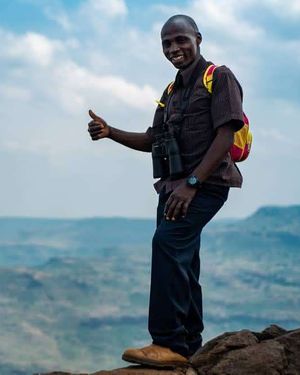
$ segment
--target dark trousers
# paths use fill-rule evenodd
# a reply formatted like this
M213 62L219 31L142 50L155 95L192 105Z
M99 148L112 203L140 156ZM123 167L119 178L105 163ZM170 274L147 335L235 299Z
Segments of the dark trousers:
M200 247L200 235L203 228L222 207L228 196L229 187L206 184L199 190L189 206L186 217L171 221L167 221L164 217L164 206L170 194L160 193L157 211L157 225L152 244L152 262L148 328L154 344L171 348L174 351L186 356L193 354L202 344L203 319L202 304L202 291L199 283L200 267L199 251Z

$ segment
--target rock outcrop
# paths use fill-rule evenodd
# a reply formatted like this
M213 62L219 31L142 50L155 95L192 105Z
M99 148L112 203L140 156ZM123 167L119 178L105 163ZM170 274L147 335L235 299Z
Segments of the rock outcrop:
M163 375L253 375L300 375L300 329L287 331L277 325L272 325L261 332L252 332L248 330L244 330L236 332L227 332L209 341L190 358L190 365L184 368L164 369L159 369L136 365L108 371L101 371L91 374L73 374L62 372L55 372L39 375Z

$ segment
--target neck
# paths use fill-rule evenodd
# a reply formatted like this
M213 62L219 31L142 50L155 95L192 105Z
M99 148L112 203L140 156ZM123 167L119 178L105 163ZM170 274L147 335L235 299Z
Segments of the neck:
M183 72L184 71L194 64L198 61L201 55L199 54L201 53L198 53L193 61L189 64L183 68L179 69L179 72Z

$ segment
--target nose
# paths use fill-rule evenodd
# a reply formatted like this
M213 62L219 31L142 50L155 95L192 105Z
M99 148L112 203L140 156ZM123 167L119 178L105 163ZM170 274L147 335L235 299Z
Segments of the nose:
M176 42L172 42L174 43L171 43L169 50L170 53L172 54L178 52L180 49L177 43Z

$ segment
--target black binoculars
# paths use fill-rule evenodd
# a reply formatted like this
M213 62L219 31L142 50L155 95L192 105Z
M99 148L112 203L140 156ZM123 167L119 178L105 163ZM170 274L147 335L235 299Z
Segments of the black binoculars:
M153 176L155 178L175 177L180 175L183 171L182 161L179 148L178 143L174 135L167 132L164 132L161 136L157 137L157 139L152 145Z

